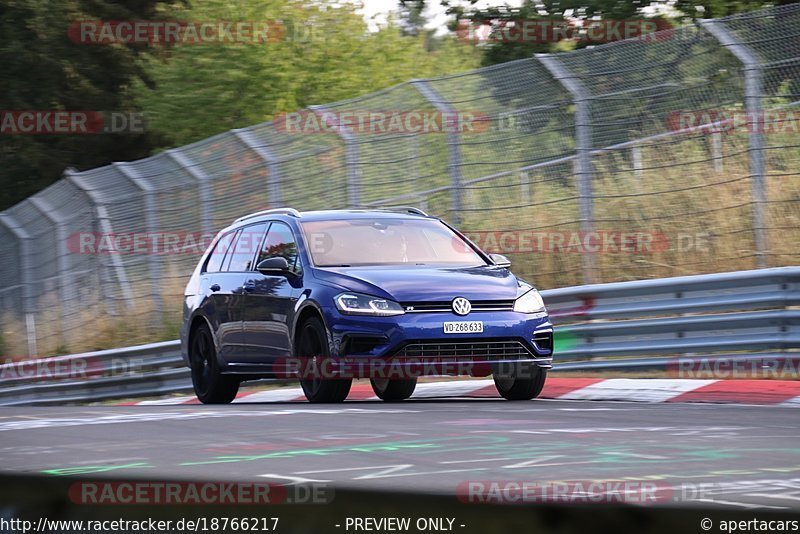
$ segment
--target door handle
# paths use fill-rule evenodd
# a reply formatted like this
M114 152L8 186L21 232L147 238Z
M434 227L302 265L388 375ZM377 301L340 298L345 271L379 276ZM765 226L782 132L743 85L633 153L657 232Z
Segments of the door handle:
M219 285L218 284L214 284L210 286L210 290L214 292L216 292L220 290L221 289Z
M254 291L256 288L256 284L253 282L248 282L243 285L243 289L246 291Z

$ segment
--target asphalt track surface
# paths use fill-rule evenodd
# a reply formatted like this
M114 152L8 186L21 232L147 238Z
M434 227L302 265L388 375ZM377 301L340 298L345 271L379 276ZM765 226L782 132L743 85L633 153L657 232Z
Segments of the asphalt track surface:
M800 510L800 414L795 407L540 400L528 402L510 402L499 399L428 399L398 403L364 402L324 405L292 403L162 406L25 407L0 409L0 462L6 472L144 479L154 481L168 479L266 481L291 484L314 481L339 487L374 488L457 495L467 482L642 480L655 482L661 493L660 503L693 503L739 509Z

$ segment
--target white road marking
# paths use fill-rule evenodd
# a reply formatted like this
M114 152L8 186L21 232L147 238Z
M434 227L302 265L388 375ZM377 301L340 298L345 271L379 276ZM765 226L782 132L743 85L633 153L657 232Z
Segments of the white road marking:
M530 467L540 465L554 465L552 464L541 464L544 462L561 458L566 457L563 455L550 455L536 458L513 464L503 466L503 468L519 468Z
M225 410L215 411L202 408L191 411L169 412L148 412L142 413L136 412L111 416L105 416L103 412L99 412L95 417L69 418L57 418L0 422L0 431L19 430L27 430L41 428L54 428L74 426L147 422L170 420L184 420L214 418L247 417L264 417L288 415L333 415L363 413L419 413L419 410L392 409L375 408L371 409L353 408L342 407L329 409L288 409L268 411L254 410Z
M786 500L800 501L800 495L788 494L782 494L760 493L748 493L744 496L752 497L773 499Z
M496 461L506 461L513 460L516 458L481 458L483 459L460 460L442 461L438 463L443 464L448 464L469 463L489 462Z
M149 406L172 405L180 405L190 401L197 398L193 396L183 396L181 397L169 397L161 399L149 400L142 401L135 404L137 405Z
M457 469L416 472L408 472L404 470L414 467L414 464L389 464L391 465L371 466L318 470L295 472L299 475L353 471L368 470L378 470L377 472L355 477L351 480L367 480L383 478L415 476L464 472L470 472L486 470L485 468L469 469Z
M281 388L281 389L261 391L236 399L233 403L241 404L267 402L289 402L303 396L303 392L301 388Z
M633 400L645 402L663 402L686 392L692 391L709 384L716 382L716 380L676 379L608 379L562 395L558 399L581 400L601 399L606 400Z
M294 476L283 475L268 473L259 475L257 476L270 479L278 479L287 480L291 481L291 484L312 483L324 483L333 482L333 480L319 479L313 479Z
M445 397L455 397L466 396L472 394L476 391L488 386L494 384L493 380L465 380L457 381L453 381L422 383L418 384L411 398L417 399L422 398Z
M726 501L714 499L695 499L691 502L700 502L712 504L717 505L726 505L739 507L747 509L763 509L765 508L782 510L789 508L787 507L773 506L761 504L745 503L733 501Z
M800 407L800 396L798 396L780 403L779 406L783 406Z

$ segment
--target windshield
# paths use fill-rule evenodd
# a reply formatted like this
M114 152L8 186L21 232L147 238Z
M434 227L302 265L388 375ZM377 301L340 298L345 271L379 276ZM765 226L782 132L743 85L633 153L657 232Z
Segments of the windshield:
M406 264L423 265L474 266L487 264L483 258L477 253L460 237L440 221L427 219L389 219L385 218L361 219L347 220L308 221L301 223L314 264L319 267Z

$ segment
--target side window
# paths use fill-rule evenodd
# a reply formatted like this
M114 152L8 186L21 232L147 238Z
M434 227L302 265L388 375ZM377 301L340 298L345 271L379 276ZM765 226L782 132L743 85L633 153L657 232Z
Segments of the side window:
M210 254L207 262L205 272L213 273L222 271L222 265L227 253L230 251L232 242L233 242L234 232L231 232L221 237Z
M232 257L234 245L238 239L238 237L241 233L242 229L238 229L235 233L233 238L228 248L228 252L226 253L225 258L221 267L221 272L228 272Z
M276 257L283 257L286 259L290 269L294 271L299 270L297 246L291 230L288 225L278 222L274 222L270 227L266 238L259 252L257 263L265 259Z
M230 272L239 272L250 271L254 269L253 259L257 249L262 240L267 227L267 222L242 228L239 233L231 255L231 259L227 269Z

